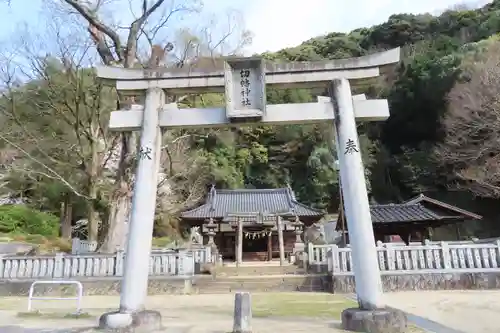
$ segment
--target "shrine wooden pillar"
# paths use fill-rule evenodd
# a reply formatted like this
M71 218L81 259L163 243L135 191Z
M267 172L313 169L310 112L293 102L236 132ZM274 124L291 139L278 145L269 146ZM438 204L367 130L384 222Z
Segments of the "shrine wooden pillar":
M272 256L273 252L272 245L272 233L271 229L268 233L267 246L267 259L268 261L272 261Z
M236 245L236 249L235 253L236 259L236 266L238 267L240 266L242 262L243 252L242 248L243 246L243 226L242 221L239 217L237 220Z
M280 266L283 266L285 262L284 248L283 229L282 221L280 216L277 216L276 220L276 224L278 235L279 250L280 262Z

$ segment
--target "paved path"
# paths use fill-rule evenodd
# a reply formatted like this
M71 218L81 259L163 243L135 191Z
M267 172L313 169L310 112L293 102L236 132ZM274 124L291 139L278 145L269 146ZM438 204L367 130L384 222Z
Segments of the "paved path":
M418 317L429 319L454 330L454 332L475 333L496 333L500 332L500 291L458 291L424 291L389 293L385 294L386 302L388 305L402 310L417 316L416 321L420 320ZM438 329L434 332L438 333L453 332L444 328Z

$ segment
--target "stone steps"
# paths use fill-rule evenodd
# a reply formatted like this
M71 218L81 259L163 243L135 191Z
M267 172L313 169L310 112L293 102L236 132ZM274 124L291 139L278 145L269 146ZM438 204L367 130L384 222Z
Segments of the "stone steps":
M168 294L194 294L198 293L205 294L233 293L237 291L262 292L292 292L296 291L311 292L332 292L332 277L325 274L299 274L295 275L257 275L216 277L208 275L195 275L191 281L166 277L150 277L148 284L148 291L149 295ZM119 295L122 279L111 277L109 278L84 278L79 280L83 285L84 295ZM7 296L27 296L33 280L10 280L0 283L0 297ZM65 297L74 296L76 291L73 286L61 285L41 285L37 288L36 296L43 296Z
M206 276L198 276L193 280L192 292L202 294L212 294L229 293L237 291L262 292L291 292L295 291L312 292L328 292L330 283L327 275L270 275L254 276L250 275L248 276L216 277Z

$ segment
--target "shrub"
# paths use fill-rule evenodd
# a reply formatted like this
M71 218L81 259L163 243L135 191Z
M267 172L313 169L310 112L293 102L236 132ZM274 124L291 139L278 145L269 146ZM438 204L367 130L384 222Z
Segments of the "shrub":
M55 239L49 242L50 247L56 251L58 252L62 252L71 253L71 241L69 240L58 238Z
M0 233L36 234L46 236L57 236L59 232L59 228L60 222L58 217L49 213L38 211L24 205L4 205L0 207Z

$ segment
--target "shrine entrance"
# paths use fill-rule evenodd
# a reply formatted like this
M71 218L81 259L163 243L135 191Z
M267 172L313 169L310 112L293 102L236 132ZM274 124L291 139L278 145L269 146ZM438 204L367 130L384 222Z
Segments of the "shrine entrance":
M242 244L243 260L246 261L268 261L272 260L272 235L271 231L251 229L247 230L243 230L243 235L244 235Z
M210 244L216 249L225 262L235 261L239 264L243 261L270 261L277 258L284 264L286 258L292 257L295 252L303 250L304 244L301 236L304 228L316 223L324 216L323 212L307 206L297 201L295 194L290 187L273 189L236 189L232 190L224 189L218 190L213 186L207 196L204 204L181 214L182 223L191 227L199 227L204 234L205 244Z
M362 310L373 310L384 304L381 300L382 290L364 172L356 124L357 121L383 121L389 117L388 100L367 100L365 96L353 96L351 83L360 87L372 86L373 78L385 73L385 68L399 62L401 52L398 48L357 58L329 60L318 62L271 62L259 57L228 57L208 68L195 62L183 68L137 68L97 67L97 76L121 92L144 99L144 106L112 112L108 129L113 132L141 131L139 150L149 154L139 154L131 212L119 315L132 321L131 314L143 310L148 286L148 269L155 213L158 177L162 151L162 128L175 129L229 127L255 125L259 126L322 123L330 125L327 141L331 149L335 148L340 168L343 202L346 209L346 220L352 236L351 245L358 306ZM228 221L230 231L237 232L235 250L237 267L242 262L244 217L265 217L277 227L280 266L285 264L285 236L287 223L297 230L297 243L303 250L303 243L300 239L299 225L307 225L300 218L304 209L294 196L287 202L264 201L263 205L275 206L270 209L250 209L257 203L238 199L236 209L218 204L219 200L210 200L212 203L191 210L192 217L205 215L206 226L210 226L209 244L213 245L222 223ZM328 92L328 96L318 96L317 102L267 105L266 88L271 86L276 88L309 89L313 92ZM225 105L211 108L179 108L177 102L166 104L167 96L208 93L224 93ZM384 310L384 314L394 315Z

